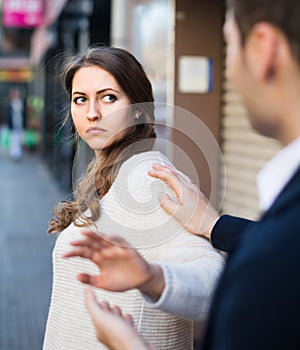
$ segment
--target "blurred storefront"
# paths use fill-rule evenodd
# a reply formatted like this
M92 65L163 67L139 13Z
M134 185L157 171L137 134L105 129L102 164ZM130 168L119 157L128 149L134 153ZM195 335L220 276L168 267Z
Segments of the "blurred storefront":
M30 38L35 27L39 25L43 14L43 1L39 0L30 0L26 3L22 3L18 1L2 0L0 3L1 16L0 37L0 131L1 135L0 148L9 149L10 139L10 134L8 128L8 107L10 92L13 88L17 87L20 92L21 99L24 99L24 106L27 113L24 113L26 130L23 137L24 146L31 150L35 148L39 138L38 126L35 122L34 117L30 112L30 106L25 102L28 102L28 85L34 78L29 58L30 44Z
M75 152L75 147L72 136L73 132L71 123L63 124L66 114L67 98L63 90L59 77L61 60L65 57L79 51L83 51L90 43L101 43L109 46L110 20L110 1L106 0L97 1L89 0L51 0L46 3L45 15L42 23L34 32L32 36L30 57L34 71L35 78L30 87L31 94L38 100L42 101L44 108L40 111L41 129L42 136L41 151L42 155L61 187L65 189L71 189L72 183L72 164Z

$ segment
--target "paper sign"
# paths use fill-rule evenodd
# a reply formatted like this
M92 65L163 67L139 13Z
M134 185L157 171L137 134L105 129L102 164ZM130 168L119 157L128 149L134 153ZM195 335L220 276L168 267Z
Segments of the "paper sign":
M178 88L181 93L206 93L212 91L212 60L206 57L198 56L181 56L179 59L179 77L178 75L179 84Z

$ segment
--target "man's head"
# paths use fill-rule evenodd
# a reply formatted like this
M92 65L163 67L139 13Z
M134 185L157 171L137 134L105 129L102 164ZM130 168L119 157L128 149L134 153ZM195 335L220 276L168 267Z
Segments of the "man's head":
M264 135L276 138L284 143L288 143L296 137L300 136L300 122L299 118L300 112L300 59L300 0L230 0L229 9L224 28L224 32L227 43L227 71L228 77L236 86L249 113L251 123L254 128Z
M271 24L278 28L286 37L289 43L292 52L300 64L300 0L229 0L229 6L233 12L237 24L239 29L242 43L245 43L247 36L255 24L259 22L266 22Z

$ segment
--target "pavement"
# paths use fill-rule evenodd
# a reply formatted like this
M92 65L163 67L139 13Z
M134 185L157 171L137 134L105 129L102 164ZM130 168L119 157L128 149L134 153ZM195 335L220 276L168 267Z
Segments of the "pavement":
M23 159L19 162L13 162L6 151L0 149L0 350L41 350L50 300L52 277L52 264L51 257L56 237L47 234L47 226L54 205L60 200L66 198L66 194L59 189L45 164L38 153L24 153Z

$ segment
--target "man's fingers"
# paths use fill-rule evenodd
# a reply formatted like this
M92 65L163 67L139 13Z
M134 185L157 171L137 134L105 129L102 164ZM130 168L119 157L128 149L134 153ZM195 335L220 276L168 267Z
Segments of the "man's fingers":
M175 168L173 166L166 164L155 163L152 165L153 169L157 170L170 169L168 170L173 171Z
M171 200L168 195L164 193L160 193L158 198L160 205L169 215L173 216L180 206L181 205Z
M190 188L193 186L195 186L193 182L187 175L176 169L169 166L153 165L153 170L148 171L148 174L153 177L157 178L165 182L166 183L173 189L177 196L179 201L181 202L183 193L183 188Z
M154 171L150 170L149 172L148 170L148 174L153 177L159 179L163 181L170 186L171 189L173 189L180 201L181 195L181 188L182 186L181 182L180 177L176 175L172 172L168 171Z

